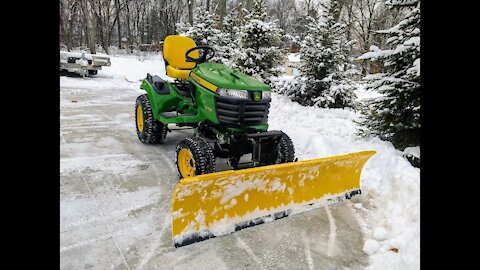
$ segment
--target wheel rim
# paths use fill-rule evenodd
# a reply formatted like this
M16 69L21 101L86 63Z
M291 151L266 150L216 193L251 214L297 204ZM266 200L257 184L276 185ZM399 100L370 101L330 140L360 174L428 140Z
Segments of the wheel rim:
M192 153L187 149L184 148L179 151L178 156L178 160L177 160L180 173L183 178L187 177L191 177L195 175L195 169L193 157Z
M139 131L139 132L143 132L144 122L143 115L143 111L141 106L138 106L137 109L137 113L136 117L137 127Z

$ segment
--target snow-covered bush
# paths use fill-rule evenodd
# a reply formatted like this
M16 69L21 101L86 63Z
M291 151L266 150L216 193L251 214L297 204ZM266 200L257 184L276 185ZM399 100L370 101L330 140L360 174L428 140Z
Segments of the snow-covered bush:
M274 84L273 91L286 96L292 96L297 92L299 92L304 91L305 87L305 83L302 79L302 77L295 77L291 79L283 78L284 77L279 77L274 80Z
M265 82L271 84L271 76L277 76L281 73L279 66L283 59L283 55L279 47L282 39L282 30L276 26L275 21L269 22L266 21L267 17L264 0L255 0L253 5L252 12L245 17L246 23L240 30L241 48L236 55L235 63L234 67Z
M384 62L385 73L367 75L364 79L367 83L366 89L377 91L383 95L382 97L369 101L363 109L364 119L360 122L363 126L360 131L360 135L377 135L392 142L400 151L408 147L414 147L420 145L420 29L420 0L417 4L401 22L387 30L376 31L377 33L388 35L387 45L390 49L379 50L372 47L372 51L363 55L358 59L378 59Z
M356 96L354 92L355 88L354 84L349 78L354 71L349 69L350 65L350 60L348 55L355 41L346 41L344 37L345 29L345 25L336 22L332 15L337 7L337 1L325 2L326 14L318 19L311 17L307 19L307 29L305 38L301 42L300 52L303 63L301 67L302 77L293 79L296 81L302 81L305 85L295 90L277 89L276 91L284 93L288 93L292 100L307 106L316 106L330 108L338 108L353 107ZM287 87L299 83L288 83Z

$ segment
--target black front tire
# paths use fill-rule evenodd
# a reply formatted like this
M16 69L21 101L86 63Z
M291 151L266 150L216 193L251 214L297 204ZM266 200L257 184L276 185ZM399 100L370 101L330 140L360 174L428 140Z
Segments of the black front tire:
M194 176L211 173L215 172L215 157L213 153L213 149L203 138L199 137L195 137L182 140L176 147L176 154L175 163L177 167L178 174L180 179L191 176ZM192 157L192 164L190 164L194 166L194 175L182 175L179 163L182 160L179 160L179 154L182 149L186 149L191 153Z
M143 94L137 98L136 103L135 110L135 114L136 130L138 138L144 143L149 144L155 144L163 142L166 136L167 132L167 126L164 124L154 119L152 109L147 94ZM143 117L139 120L138 113L142 113Z
M99 74L98 73L98 71L96 70L88 70L88 74L91 76Z
M289 136L287 134L283 133L280 140L278 148L278 157L276 162L277 164L284 163L293 162L295 157L295 151L293 143Z

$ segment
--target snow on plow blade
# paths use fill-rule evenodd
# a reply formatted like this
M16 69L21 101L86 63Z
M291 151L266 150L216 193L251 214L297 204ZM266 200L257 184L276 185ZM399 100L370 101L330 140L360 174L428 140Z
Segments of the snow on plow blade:
M376 153L375 151L364 151L349 154L303 161L233 171L233 170L196 176L182 179L175 189L172 205L172 233L175 246L179 247L210 238L227 234L248 227L291 215L304 212L347 199L360 193L360 176L363 166L370 157Z

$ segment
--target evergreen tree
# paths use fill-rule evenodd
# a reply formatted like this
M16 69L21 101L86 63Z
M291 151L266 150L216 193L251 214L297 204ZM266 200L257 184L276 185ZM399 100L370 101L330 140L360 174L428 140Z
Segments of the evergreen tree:
M221 31L215 28L217 23L214 19L214 15L212 14L204 8L198 8L196 12L194 19L193 25L186 23L178 23L176 26L178 35L187 36L193 39L197 45L208 45L213 47L217 44L218 40L218 36Z
M279 87L287 88L278 90L290 95L291 99L303 105L324 107L331 108L339 108L352 107L356 97L354 92L355 88L354 83L348 77L356 71L351 68L350 60L348 56L354 42L345 40L345 25L336 22L333 16L338 8L338 1L331 1L324 4L327 13L318 19L311 17L307 17L306 35L301 44L300 52L303 63L301 67L301 78L297 77L294 82L290 82Z
M279 47L281 43L282 35L282 30L276 26L276 22L266 22L267 16L264 0L255 0L253 5L252 12L246 16L246 24L240 29L241 49L236 56L235 67L246 73L259 79L266 83L271 83L271 77L280 75L279 66L283 59L283 55Z
M236 55L237 55L240 49L239 47L240 41L240 28L242 24L239 12L240 5L239 7L232 9L232 11L225 16L223 23L223 27L221 31L217 37L217 42L216 54L212 61L215 62L222 63L228 66L232 66Z
M361 135L377 135L384 139L391 141L397 148L402 150L408 147L420 146L420 27L420 1L413 1L414 7L406 17L406 18L395 26L387 30L377 31L388 36L387 45L392 49L384 49L372 48L373 52L369 52L363 55L358 59L374 59L383 61L385 72L369 75L364 78L367 82L366 89L377 91L384 96L368 102L362 111L365 115L364 119L360 122L363 126L360 132ZM399 1L397 8L406 6L405 1Z

